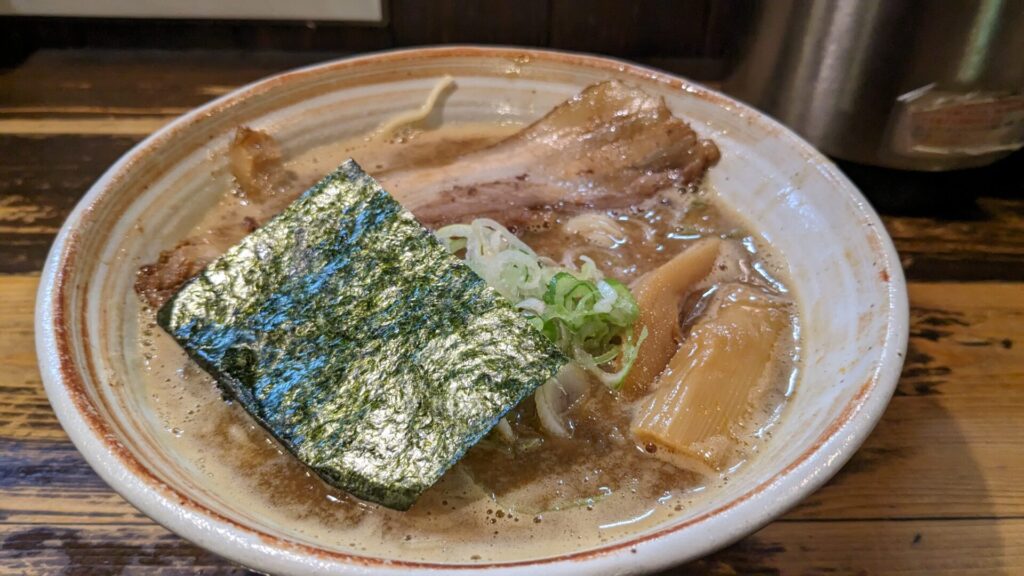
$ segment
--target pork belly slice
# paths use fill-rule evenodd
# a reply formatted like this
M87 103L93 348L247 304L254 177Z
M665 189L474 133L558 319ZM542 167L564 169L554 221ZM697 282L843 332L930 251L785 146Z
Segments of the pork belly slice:
M629 207L667 189L686 190L698 184L709 167L719 160L719 151L712 141L700 138L690 126L672 114L663 100L617 80L590 86L537 121L504 140L438 165L400 167L377 174L382 185L423 223L431 227L487 216L514 230L546 223L558 213L570 213L587 209L619 209ZM157 261L140 268L135 290L157 308L169 295L221 253L277 213L300 192L294 189L295 178L282 165L280 152L269 134L241 127L229 151L231 170L246 201L236 211L238 217L200 237L190 238L161 253Z
M712 141L702 139L685 122L673 116L662 98L651 96L637 88L615 80L592 85L523 130L493 146L463 156L446 165L379 174L380 182L428 227L488 216L511 228L534 223L552 209L594 208L603 209L625 208L668 188L685 189L699 182L708 168L719 160L719 151Z

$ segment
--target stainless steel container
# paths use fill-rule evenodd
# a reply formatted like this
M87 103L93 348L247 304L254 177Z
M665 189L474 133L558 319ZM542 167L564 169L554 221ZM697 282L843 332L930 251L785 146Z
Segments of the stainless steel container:
M766 0L757 4L752 30L738 51L738 57L724 85L726 91L778 118L830 155L855 162L915 170L942 170L985 165L1024 146L1024 0Z

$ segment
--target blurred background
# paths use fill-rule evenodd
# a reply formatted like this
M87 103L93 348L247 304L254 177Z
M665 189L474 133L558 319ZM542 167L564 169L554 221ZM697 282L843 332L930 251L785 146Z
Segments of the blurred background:
M968 210L966 191L989 182L1011 180L1015 191L1021 190L1020 155L1000 161L1024 145L1024 0L641 0L483 0L225 0L220 2L143 0L0 0L0 68L17 71L0 77L0 104L19 105L39 97L15 83L20 75L62 75L54 89L76 91L74 78L89 74L119 74L100 87L93 76L89 89L132 91L131 101L193 106L219 94L215 88L189 99L177 85L194 83L202 75L220 78L219 86L234 86L292 67L359 53L434 44L466 43L529 46L611 55L670 71L724 90L781 120L837 160L881 208L900 210L922 205L921 196L944 198L943 209ZM128 67L129 75L115 73L115 65ZM996 164L986 171L963 170Z
M722 78L728 41L739 37L734 27L748 21L755 4L741 0L647 0L639 2L612 0L290 0L286 2L267 0L204 2L196 0L175 2L116 0L85 2L54 0L0 0L0 37L11 46L2 54L9 65L41 48L102 48L183 50L210 49L310 51L348 53L442 43L472 43L533 46L607 54L649 63L669 70L705 78Z

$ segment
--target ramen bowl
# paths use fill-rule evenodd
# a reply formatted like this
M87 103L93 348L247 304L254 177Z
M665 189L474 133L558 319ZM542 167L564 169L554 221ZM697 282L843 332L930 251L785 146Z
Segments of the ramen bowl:
M98 180L66 221L47 259L37 300L37 346L46 392L64 428L91 466L123 497L166 528L230 560L261 571L279 573L384 574L401 572L517 574L644 573L696 558L744 537L788 510L834 475L858 448L880 418L895 387L902 365L908 330L906 287L895 250L879 219L856 188L818 151L776 122L728 97L678 77L612 59L556 52L499 48L452 47L390 52L331 62L278 75L240 89L173 121L131 150ZM274 133L286 155L306 152L325 143L367 133L398 112L417 108L438 78L451 74L457 85L437 109L442 122L522 123L534 120L590 83L619 78L663 99L703 137L714 139L722 152L721 162L707 175L708 192L749 224L750 229L782 258L790 285L795 288L801 319L801 368L796 390L760 453L717 488L671 520L623 534L598 546L495 560L418 561L395 555L365 553L357 544L335 544L259 513L232 486L210 481L163 433L153 403L135 377L147 361L131 343L141 337L132 310L137 304L133 286L137 269L179 240L231 185L226 152L235 129L244 124Z

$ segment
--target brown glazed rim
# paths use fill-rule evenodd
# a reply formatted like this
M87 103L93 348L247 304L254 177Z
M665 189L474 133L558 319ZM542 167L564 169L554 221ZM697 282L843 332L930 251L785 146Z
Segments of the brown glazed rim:
M72 287L69 282L78 262L81 231L93 219L96 205L108 190L126 177L126 173L139 161L203 119L288 83L329 72L353 70L382 63L408 62L463 57L509 60L523 58L594 69L660 83L729 109L747 110L745 106L729 98L669 74L609 58L543 50L465 46L454 46L385 52L325 63L280 74L239 89L175 121L135 147L101 179L107 184L91 198L92 202L82 207L78 224L69 229L58 258L50 263L55 269L51 305L54 337L63 387L91 433L126 470L141 480L148 489L192 512L210 518L256 538L270 547L328 561L366 567L407 569L470 570L535 566L568 561L584 561L626 550L700 523L725 512L756 496L803 464L837 436L861 409L865 400L877 387L882 373L881 362L839 414L807 450L783 469L744 494L713 510L648 534L589 550L532 560L475 564L419 562L363 556L322 549L261 531L239 523L208 508L160 479L140 462L129 449L120 442L89 394L81 371L86 371L94 382L99 379L88 359L83 367L75 363L69 319ZM854 193L880 273L879 280L888 284L891 278L902 278L902 271L893 267L894 254L877 217L835 167L808 144L775 122L755 113L748 115L771 132L786 134L806 158L823 167L825 176ZM900 307L894 301L895 294L890 283L886 348L891 348L891 327ZM81 336L87 335L83 314L79 319ZM830 474L819 477L812 488L824 482Z

